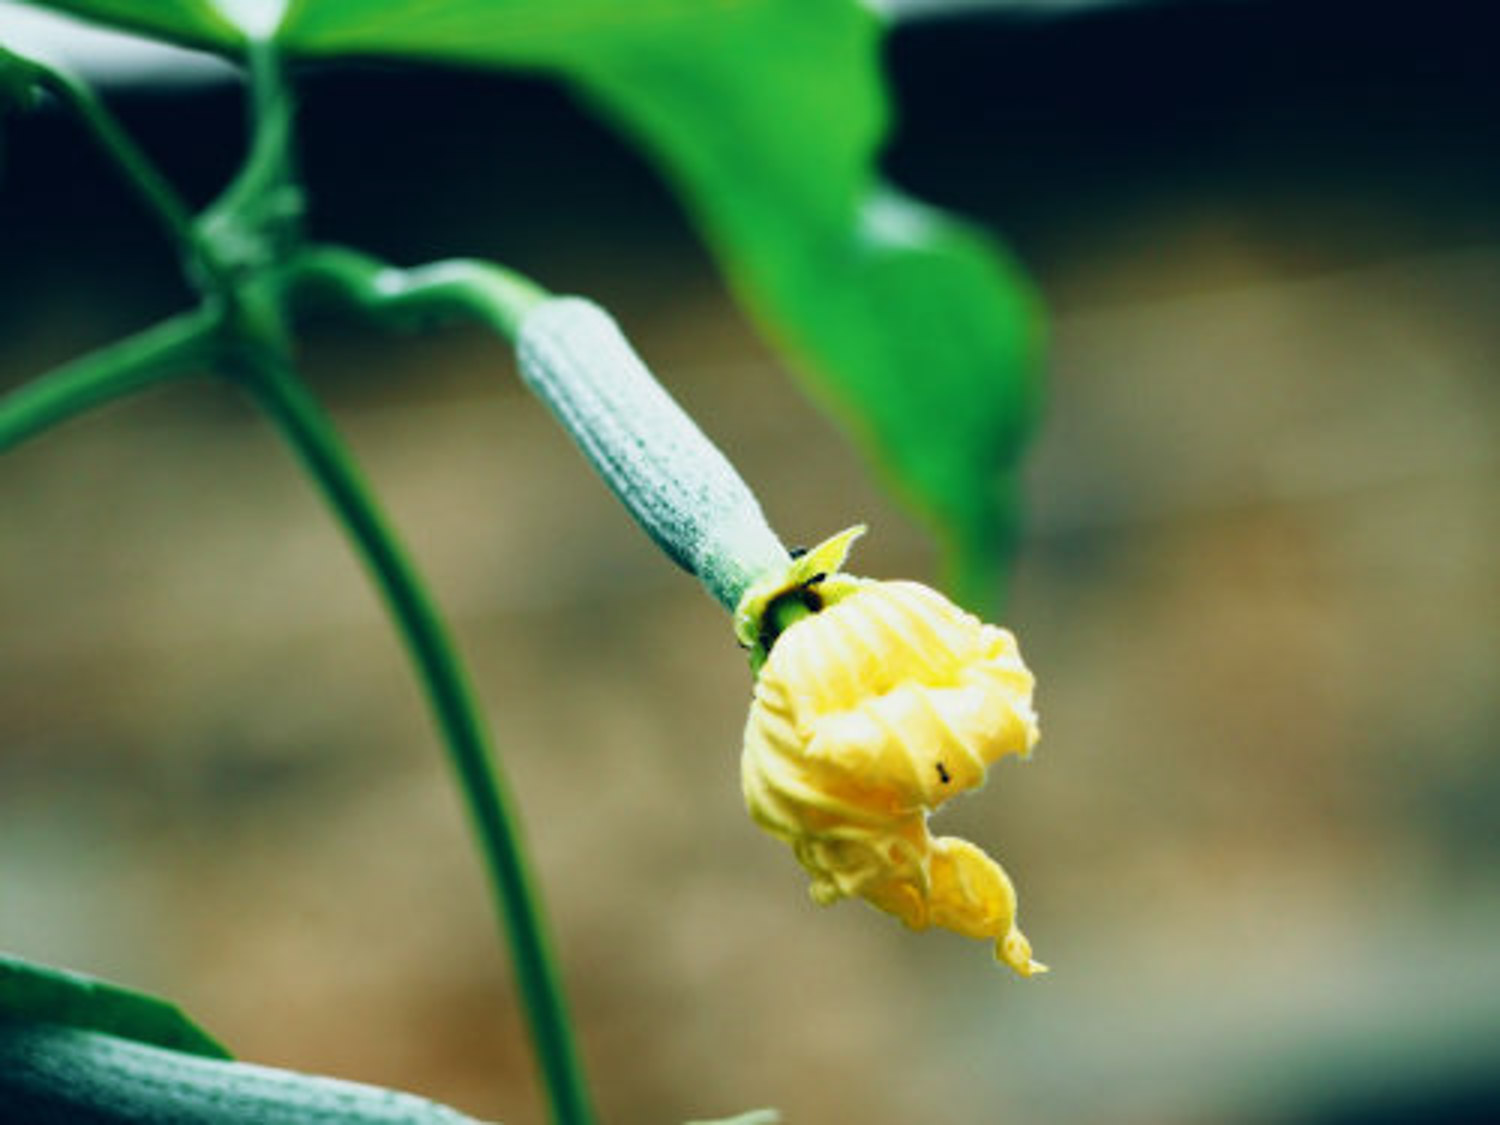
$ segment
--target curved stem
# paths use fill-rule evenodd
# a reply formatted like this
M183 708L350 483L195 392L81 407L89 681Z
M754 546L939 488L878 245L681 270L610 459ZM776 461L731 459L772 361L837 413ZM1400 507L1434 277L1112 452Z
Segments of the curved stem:
M325 413L283 359L258 349L243 358L241 372L253 394L292 445L353 540L400 629L440 727L476 829L510 947L523 1006L537 1050L556 1125L588 1125L593 1118L560 983L545 934L540 908L523 853L516 814L493 758L487 734L454 647L433 604Z
M194 280L219 293L228 293L230 286L224 268L200 237L189 208L156 166L109 112L90 88L71 73L27 59L27 64L34 69L37 83L77 116L171 239Z
M548 297L547 292L523 276L488 262L471 259L448 259L409 269L395 268L361 253L340 247L325 246L306 249L291 265L287 281L296 296L313 298L324 292L352 304L365 313L395 323L464 317L478 318L507 339L514 341L524 314Z
M275 43L254 39L247 44L249 150L236 176L200 216L196 228L202 241L216 257L241 275L262 278L292 255L302 242L303 194L296 178L292 150L294 102Z
M187 374L204 367L214 344L219 318L212 311L202 309L174 318L73 361L18 388L0 399L0 453L93 407L167 379Z

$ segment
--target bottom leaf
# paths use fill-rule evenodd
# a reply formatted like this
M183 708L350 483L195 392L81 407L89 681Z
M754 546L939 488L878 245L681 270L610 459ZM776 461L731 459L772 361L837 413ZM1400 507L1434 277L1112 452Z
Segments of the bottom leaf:
M99 1032L171 1050L224 1060L231 1057L227 1050L168 1001L72 971L41 965L0 953L0 1019L31 1023L43 1023Z

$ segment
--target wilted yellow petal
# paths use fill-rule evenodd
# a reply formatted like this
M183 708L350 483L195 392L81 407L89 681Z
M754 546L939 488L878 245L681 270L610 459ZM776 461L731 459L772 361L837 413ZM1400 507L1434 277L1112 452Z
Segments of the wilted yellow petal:
M1016 900L1010 880L995 862L968 841L930 836L926 816L950 797L982 785L989 764L1008 754L1027 756L1039 735L1031 701L1033 681L1009 632L979 622L936 592L915 582L877 582L840 576L837 599L784 629L760 670L745 737L742 776L748 811L765 830L789 843L812 879L811 894L821 904L857 894L918 930L936 926L996 942L996 956L1025 977L1042 970L1015 924Z

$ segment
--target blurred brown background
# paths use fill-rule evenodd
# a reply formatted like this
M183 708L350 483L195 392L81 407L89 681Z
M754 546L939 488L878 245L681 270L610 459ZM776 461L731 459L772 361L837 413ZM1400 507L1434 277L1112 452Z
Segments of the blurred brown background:
M1053 311L1050 418L1031 465L1032 514L1009 617L1040 680L1044 738L1033 764L998 766L988 789L943 819L1000 855L1020 886L1024 926L1054 974L1031 984L1010 980L975 942L910 933L859 903L817 910L793 859L742 814L736 763L750 680L719 611L632 526L514 376L503 348L477 332L392 340L338 322L309 326L305 360L453 617L522 804L598 1100L609 1122L669 1122L773 1103L794 1123L1479 1122L1500 1115L1499 514L1500 336L1500 90L1476 3L1415 6L1224 2L973 16L902 29L889 54L902 120L887 166L902 185L996 225L1037 277ZM517 1125L542 1119L513 997L457 801L402 655L349 551L267 428L230 390L208 383L169 388L67 427L0 462L0 947L172 995L245 1058L408 1088ZM672 390L741 467L787 540L808 543L860 519L874 526L854 560L860 573L931 577L931 546L743 321L674 204L647 170L554 87L536 80L367 65L304 73L303 148L315 232L408 263L457 253L490 256L611 306ZM46 112L8 124L0 212L0 387L169 313L184 301L170 257L69 122ZM212 73L184 83L118 82L110 101L198 202L231 172L241 139L238 92Z

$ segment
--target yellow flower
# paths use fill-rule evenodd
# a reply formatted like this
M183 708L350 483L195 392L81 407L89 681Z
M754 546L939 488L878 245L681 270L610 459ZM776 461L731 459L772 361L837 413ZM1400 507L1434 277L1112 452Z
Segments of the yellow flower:
M839 536L797 560L787 574L753 586L741 603L736 629L761 661L745 737L741 776L748 810L764 830L788 843L811 877L811 896L822 905L857 894L918 930L936 926L995 942L996 957L1024 977L1044 971L1015 923L1016 895L1007 874L988 855L966 840L929 834L927 815L954 795L983 785L988 765L1009 753L1027 757L1039 734L1031 703L1033 681L1009 632L981 622L928 587L909 581L873 581L834 573L861 527Z

